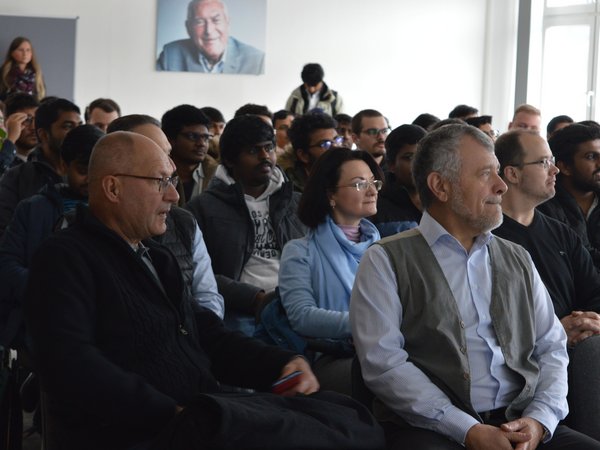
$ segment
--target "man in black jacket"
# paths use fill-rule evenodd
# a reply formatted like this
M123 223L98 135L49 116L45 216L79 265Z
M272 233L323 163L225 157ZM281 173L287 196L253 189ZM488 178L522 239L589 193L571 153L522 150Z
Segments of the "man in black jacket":
M254 328L254 316L278 284L278 274L281 251L287 241L305 236L306 228L297 217L297 206L300 194L293 192L293 185L276 165L275 138L273 129L260 118L252 115L242 115L231 120L227 125L220 139L221 161L207 190L191 200L186 206L197 219L205 239L219 289L225 300L225 321L231 327L252 335Z
M556 196L538 207L543 213L570 226L580 237L592 256L596 267L600 269L600 210L598 206L600 186L600 129L579 124L573 124L558 131L551 137L548 143L556 159L556 164L560 171L556 184Z
M216 445L212 439L228 425L237 432L220 437L223 448L274 448L263 443L280 428L295 432L287 409L273 410L283 418L275 427L269 423L257 431L248 426L256 417L246 416L239 423L227 424L228 417L219 414L220 407L227 407L229 397L219 396L220 383L268 391L273 381L299 370L298 384L286 390L286 394L315 392L319 385L305 360L285 350L273 348L225 328L217 316L193 302L172 252L148 238L166 232L166 216L178 199L173 162L153 141L136 133L116 132L103 137L94 149L89 170L89 209L81 208L75 226L51 236L41 248L32 264L26 299L26 317L34 348L42 387L48 426L46 439L54 439L61 449L110 449L150 448L162 429L174 435L191 431L198 439L207 439L206 448ZM322 432L324 448L335 448L332 444L335 433L324 428L328 425L314 424ZM250 398L248 407L256 404L257 415L269 413L269 407L261 408L259 403L275 396ZM184 420L193 414L196 420L194 427L170 427L169 422ZM308 437L312 427L305 429L306 421L298 425ZM295 442L282 442L280 448L294 448ZM371 437L381 445L376 427ZM205 443L201 440L194 444L204 449ZM166 444L154 448L174 448Z
M4 232L11 219L17 204L22 200L35 194L44 186L49 184L53 185L62 181L65 174L65 169L60 157L60 148L65 137L68 132L82 123L79 107L67 100L59 98L45 102L38 108L35 114L35 126L40 143L40 145L30 153L27 162L6 171L0 180L0 234Z
M571 427L600 440L600 434L597 424L600 419L600 392L596 381L600 372L600 306L600 279L589 253L583 245L581 240L568 226L553 219L536 210L536 206L554 196L556 176L560 170L554 165L552 154L545 140L535 131L515 130L501 136L496 143L496 153L501 166L501 176L509 188L502 200L504 220L501 226L492 232L497 235L522 245L530 254L551 297L555 312L564 328L568 338L570 362L569 367L569 402L570 412L567 419Z

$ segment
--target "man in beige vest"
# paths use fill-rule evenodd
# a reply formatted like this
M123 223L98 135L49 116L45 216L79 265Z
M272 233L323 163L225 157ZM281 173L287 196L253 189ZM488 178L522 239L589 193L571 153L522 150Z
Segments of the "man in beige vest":
M420 142L413 164L413 173L424 211L419 227L382 240L364 254L356 278L351 301L350 315L354 339L365 382L377 397L373 404L374 411L387 430L388 448L395 449L534 449L600 449L600 443L557 423L567 415L567 358L565 333L554 313L549 296L529 256L521 247L491 235L490 231L502 222L501 199L507 188L498 174L499 166L491 139L478 129L465 125L448 125L429 134Z

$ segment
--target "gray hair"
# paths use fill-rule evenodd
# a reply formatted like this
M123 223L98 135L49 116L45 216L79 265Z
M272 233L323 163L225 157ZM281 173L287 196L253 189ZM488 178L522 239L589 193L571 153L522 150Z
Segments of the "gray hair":
M226 3L221 0L193 0L188 4L187 21L191 20L195 18L195 6L200 3L202 3L208 1L214 1L222 4L225 16L227 19L229 16L228 11Z
M465 136L469 136L491 153L495 153L492 139L477 128L464 124L449 124L427 134L418 144L418 148L412 166L412 173L423 208L427 209L433 202L435 198L428 186L427 179L430 173L435 172L439 173L441 177L455 184L459 181L462 162L458 152L462 140Z

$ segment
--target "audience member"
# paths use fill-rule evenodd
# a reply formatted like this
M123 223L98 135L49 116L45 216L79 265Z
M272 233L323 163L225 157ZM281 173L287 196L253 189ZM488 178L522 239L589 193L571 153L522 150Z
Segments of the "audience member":
M288 133L292 146L293 152L287 153L294 156L284 159L291 159L292 163L280 164L287 167L285 171L288 177L293 183L295 190L302 192L306 183L309 174L313 166L319 157L331 148L341 145L342 138L337 134L336 127L336 121L326 114L314 112L306 114L295 119Z
M516 129L523 129L535 131L539 133L541 128L541 113L539 109L529 104L522 104L516 108L513 118L508 127L509 130Z
M575 122L570 116L564 115L560 115L553 118L548 122L547 127L547 140L549 140L555 132Z
M293 330L301 336L308 338L340 340L349 342L351 334L348 312L351 292L355 274L362 255L369 246L380 238L377 228L365 218L376 213L377 193L381 187L383 175L379 167L368 153L344 148L335 148L325 153L314 166L299 204L298 217L310 230L306 237L288 242L283 249L279 274L279 286L281 301ZM351 370L352 355L342 358L335 354L322 353L312 365L322 388L351 395Z
M492 116L486 115L482 115L484 116L479 116L467 118L465 120L466 123L479 129L489 136L494 142L499 135L499 131L493 128L492 123Z
M288 135L288 131L295 117L292 113L286 110L280 110L273 114L273 123L275 131L276 141L276 153L278 158L284 154L285 152L290 150L290 141Z
M427 131L431 131L433 126L441 120L437 116L427 113L423 113L416 117L411 124L420 126Z
M101 139L92 152L89 173L89 208L79 209L76 225L47 239L33 260L26 297L26 319L33 341L46 406L47 440L54 440L54 448L75 449L179 449L196 447L261 448L313 448L323 443L328 448L380 448L384 442L363 408L345 398L325 393L288 399L270 394L222 395L221 383L267 391L277 378L299 371L298 383L287 390L286 395L315 393L319 386L306 361L290 352L266 345L225 329L215 314L194 304L185 288L175 258L167 249L147 238L165 232L167 212L177 200L173 163L155 142L136 133L114 132ZM127 167L131 175L121 173Z
M557 176L555 196L538 207L541 212L568 225L577 233L592 256L596 267L600 269L600 210L597 206L598 202L598 190L600 186L600 179L597 174L600 167L600 128L593 127L577 124L573 124L556 132L549 141L550 147L556 159L556 165L561 170Z
M417 148L417 144L425 136L426 132L421 126L404 124L398 127L391 132L385 142L387 165L389 171L386 175L386 181L377 201L377 213L369 219L377 226L382 238L417 226L422 216L422 208L412 175L412 164Z
M18 204L13 217L0 242L0 279L2 314L0 344L6 346L10 344L15 348L19 348L24 344L23 333L14 341L22 325L22 301L30 265L34 254L45 239L54 232L67 227L73 220L76 204L87 203L87 173L89 159L93 146L105 134L92 125L81 125L71 131L65 138L60 150L60 155L66 166L67 184L63 183L44 186L39 193L23 200Z
M352 117L347 114L339 113L334 116L334 118L337 123L337 129L338 135L342 137L341 147L342 146L346 148L354 149L354 142L352 136Z
M238 117L244 115L254 115L259 117L266 123L273 126L273 113L269 110L267 106L263 105L248 103L237 109L234 114L234 117Z
M585 120L577 122L578 124L593 127L600 128L600 123L596 122L598 121L590 120Z
M293 192L293 186L275 164L275 138L273 128L254 115L243 115L230 120L220 138L221 162L208 189L185 205L195 216L205 237L219 289L225 300L225 320L232 328L241 330L250 335L254 333L254 318L268 299L272 297L277 281L281 251L288 240L304 236L307 230L297 217L299 194Z
M165 233L151 238L170 249L176 258L181 270L183 278L191 293L193 299L200 305L212 311L222 319L224 315L224 298L219 294L216 281L211 266L211 261L202 234L195 219L192 214L182 208L172 205L166 220L167 229ZM171 152L171 145L156 119L150 116L136 114L124 116L112 122L108 129L109 133L117 131L130 131L144 136L155 142L168 156Z
M600 392L597 388L597 381L600 371L600 279L589 253L584 247L580 238L566 225L546 216L534 208L555 195L554 184L558 170L547 142L535 132L516 130L505 134L496 142L496 153L501 169L500 174L509 188L502 200L504 219L502 225L494 230L494 234L521 245L528 251L551 297L556 315L561 321L567 335L569 350L569 411L568 422L571 427L596 439L600 439L600 430L597 425L600 420Z
M2 148L0 154L0 170L2 173L11 167L21 164L26 161L28 156L33 150L38 143L34 122L35 113L39 105L38 101L31 95L24 93L14 93L7 98L5 105L5 124L7 132L6 137L2 143Z
M449 125L463 125L467 123L462 119L454 118L447 118L449 119L444 119L432 125L430 131L434 131L442 127Z
M114 100L106 98L98 98L91 102L85 110L84 116L86 123L96 126L105 133L110 123L122 115L119 105Z
M10 44L4 61L0 69L0 100L4 100L11 94L17 92L21 92L29 94L36 98L38 101L45 97L45 86L41 68L37 60L30 40L24 37L16 37Z
M297 115L302 115L316 108L329 115L334 116L343 111L343 102L341 97L337 91L330 89L324 81L324 71L321 65L316 63L309 63L304 66L301 73L302 84L291 93L286 103L285 109Z
M359 112L353 117L352 122L353 140L359 150L363 150L369 152L385 173L387 169L385 166L385 141L388 135L391 130L387 118L383 116L380 112L371 109L367 109Z
M468 125L449 125L430 133L420 141L413 165L414 179L425 211L418 228L384 239L366 251L357 272L350 305L352 334L366 384L376 395L375 413L385 424L389 449L444 449L535 448L542 442L546 449L598 449L600 443L559 423L567 413L567 357L565 332L553 310L551 300L529 256L523 248L490 234L502 222L501 199L507 188L498 174L499 167L491 139L480 131Z
M264 70L264 52L229 36L229 14L226 4L221 0L191 0L188 6L187 19L185 23L187 32L190 38L174 41L165 45L157 61L157 70L170 71L182 71L214 73L262 74Z
M10 169L0 179L0 233L3 233L10 220L17 205L20 201L35 194L44 186L49 184L53 185L62 181L65 170L60 155L60 148L65 137L69 131L82 123L79 109L76 105L65 99L57 99L49 101L42 102L35 114L35 125L40 144L28 157L28 161Z
M213 135L213 140L212 138L209 145L209 149L208 154L218 161L220 159L219 154L219 140L225 126L226 121L222 113L218 110L216 108L207 106L199 109L210 119L209 133Z
M209 132L210 120L196 107L189 105L179 105L168 111L161 117L162 129L168 139L172 149L170 155L175 165L179 177L178 192L180 197L179 205L183 206L192 198L200 194L208 185L213 176L218 164L215 159L208 154L209 143L213 137Z
M458 105L449 113L448 118L453 119L453 118L465 120L465 119L477 116L479 112L477 108L463 104Z

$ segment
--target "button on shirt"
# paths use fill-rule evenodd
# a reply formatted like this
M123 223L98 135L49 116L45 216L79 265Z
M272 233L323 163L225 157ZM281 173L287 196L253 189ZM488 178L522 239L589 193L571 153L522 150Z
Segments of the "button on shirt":
M469 414L454 406L448 397L419 369L408 361L400 326L403 314L394 270L383 247L374 245L364 254L355 280L350 307L350 317L354 340L366 383L381 400L411 425L435 431L463 444L468 429L479 422ZM485 411L508 405L522 387L519 377L507 368L492 326L489 311L491 299L491 267L487 245L493 237L488 233L479 235L469 253L441 225L425 212L418 228L429 245L445 275L458 307L467 342L467 349L457 349L467 353L470 369L463 377L470 380L472 405L478 411ZM554 313L549 296L534 268L533 294L535 307L536 346L534 353L540 367L540 376L534 398L523 414L536 419L550 431L554 430L559 420L565 417L568 410L566 402L567 382L566 368L568 360L565 348L566 335Z

